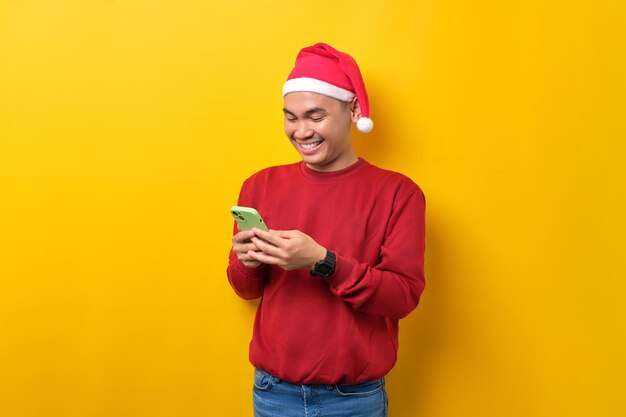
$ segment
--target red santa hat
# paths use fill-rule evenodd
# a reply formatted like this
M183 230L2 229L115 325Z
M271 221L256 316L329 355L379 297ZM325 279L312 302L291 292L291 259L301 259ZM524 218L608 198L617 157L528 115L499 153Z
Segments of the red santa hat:
M356 96L360 105L361 115L357 122L357 128L360 132L367 133L373 129L373 122L369 117L370 113L368 97L362 77L356 61L349 55L339 51L324 43L318 43L312 46L303 48L296 58L295 65L283 87L282 97L291 92L312 92L322 94L348 103Z

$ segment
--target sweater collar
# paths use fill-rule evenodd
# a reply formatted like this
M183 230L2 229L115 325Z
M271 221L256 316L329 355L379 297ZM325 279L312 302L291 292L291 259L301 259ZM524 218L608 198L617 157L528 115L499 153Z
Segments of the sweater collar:
M307 178L319 182L331 182L348 176L359 170L364 166L369 163L367 161L361 158L358 158L357 162L347 167L340 170L328 172L323 172L314 170L308 167L304 161L299 162L301 173Z

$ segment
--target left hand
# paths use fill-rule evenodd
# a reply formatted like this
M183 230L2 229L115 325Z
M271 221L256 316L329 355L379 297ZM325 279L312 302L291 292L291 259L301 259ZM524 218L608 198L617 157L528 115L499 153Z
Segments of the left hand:
M316 242L313 238L298 230L281 231L271 230L268 232L256 228L252 228L256 237L252 237L252 241L260 251L249 251L248 255L252 258L260 262L268 264L276 265L286 270L306 269L310 269L314 266L316 262L325 258L327 250Z

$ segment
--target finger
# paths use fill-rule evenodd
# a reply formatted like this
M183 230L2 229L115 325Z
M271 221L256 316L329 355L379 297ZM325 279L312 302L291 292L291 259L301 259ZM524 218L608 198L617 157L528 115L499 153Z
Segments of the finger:
M297 230L270 230L270 233L280 238L285 239L289 239L294 238L300 235L303 232L301 232Z
M258 237L253 237L252 240L253 244L261 251L265 253L273 256L277 256L280 254L281 250L280 248L273 244L267 242Z
M238 233L233 236L233 242L237 242L239 243L244 242L255 236L254 232L252 230L248 230L246 231L242 231Z
M257 228L253 228L252 230L256 236L257 237L262 239L270 243L275 246L280 247L281 241L282 240L279 236L274 233L271 233Z
M238 258L241 263L246 266L252 268L259 266L262 263L258 261L253 259L248 256L244 257L242 257Z
M257 251L260 249L253 243L246 243L242 244L237 244L233 245L233 250L236 252L241 253L245 253L251 250L253 251Z
M262 252L255 250L251 250L244 252L240 252L236 253L237 258L243 261L246 261L253 260L255 259L250 256L250 253L262 253Z
M249 251L247 254L251 258L262 263L277 265L280 263L280 259L262 252Z

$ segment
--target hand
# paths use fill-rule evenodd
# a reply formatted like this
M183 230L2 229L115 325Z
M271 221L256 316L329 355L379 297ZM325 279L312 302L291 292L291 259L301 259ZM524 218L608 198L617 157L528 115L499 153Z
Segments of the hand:
M255 236L254 232L250 230L246 231L241 231L232 237L232 242L233 244L232 249L239 260L248 268L255 268L259 266L261 262L252 258L249 253L260 251L254 243L252 243L251 238Z
M254 237L251 239L255 246L261 252L252 250L247 253L249 257L259 262L276 265L286 270L306 269L310 269L314 266L316 262L325 258L327 250L312 238L304 233L297 230L283 231L270 230L266 232L257 228L253 228Z

